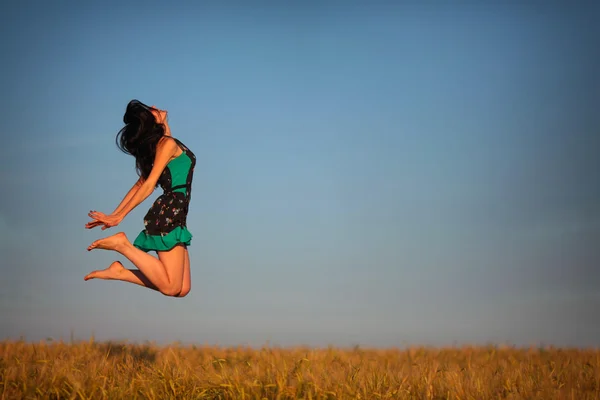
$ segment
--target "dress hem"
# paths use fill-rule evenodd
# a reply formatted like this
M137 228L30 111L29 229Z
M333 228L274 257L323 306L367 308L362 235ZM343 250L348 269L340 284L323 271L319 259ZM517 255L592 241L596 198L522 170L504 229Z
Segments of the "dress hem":
M154 251L167 251L171 250L178 245L183 245L188 246L191 244L192 234L184 227L178 226L166 235L150 235L145 230L139 233L133 244L137 248L145 252Z

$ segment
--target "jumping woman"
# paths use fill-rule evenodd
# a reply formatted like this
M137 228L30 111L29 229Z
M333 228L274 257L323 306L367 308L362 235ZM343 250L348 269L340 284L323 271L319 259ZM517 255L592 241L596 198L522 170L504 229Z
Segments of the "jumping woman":
M160 185L164 193L157 198L144 218L144 230L140 233L132 244L123 232L95 241L88 247L88 251L95 249L113 250L123 255L135 265L138 269L127 269L118 261L113 262L108 268L92 272L85 277L86 281L94 278L129 282L158 291L166 296L181 297L187 296L191 288L190 260L187 248L190 244L192 236L186 225L194 169L196 162L195 155L177 139L172 137L167 118L167 111L148 106L136 100L132 100L127 106L123 119L125 125L117 135L117 145L122 151L135 157L137 174L139 178L114 211L109 215L96 211L90 211L88 215L93 220L84 225L88 230L102 225L102 230L118 225L128 213L141 203ZM158 259L147 253L155 250Z

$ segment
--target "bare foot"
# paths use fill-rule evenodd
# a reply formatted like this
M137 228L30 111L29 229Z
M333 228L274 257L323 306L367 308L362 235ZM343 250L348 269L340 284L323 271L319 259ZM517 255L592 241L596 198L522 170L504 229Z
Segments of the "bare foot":
M108 280L112 279L116 279L124 269L123 265L118 261L114 261L107 269L94 271L85 276L84 279L85 281L96 278Z
M124 232L120 232L111 236L101 239L95 241L86 249L89 251L96 248L98 249L113 250L117 250L118 247L128 243L128 240Z

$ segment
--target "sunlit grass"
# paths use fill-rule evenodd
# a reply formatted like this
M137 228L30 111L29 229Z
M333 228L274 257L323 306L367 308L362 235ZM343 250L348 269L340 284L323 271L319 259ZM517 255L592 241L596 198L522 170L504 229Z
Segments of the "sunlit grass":
M0 342L0 399L46 398L53 399L371 399L574 399L600 399L600 350L586 350L551 348L541 349L526 349L487 347L386 349L286 348L235 348L138 345L119 343L98 343L92 341L74 344L42 342L35 344L19 341Z

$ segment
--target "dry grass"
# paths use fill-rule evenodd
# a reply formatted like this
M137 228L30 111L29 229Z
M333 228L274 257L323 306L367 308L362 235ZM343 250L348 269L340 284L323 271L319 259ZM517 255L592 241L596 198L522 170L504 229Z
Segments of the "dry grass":
M521 350L512 348L474 347L438 349L412 348L407 350L327 349L296 348L292 349L265 348L261 349L138 345L118 343L32 343L0 341L0 399L46 398L51 399L311 399L500 399L600 399L600 350L537 349Z

